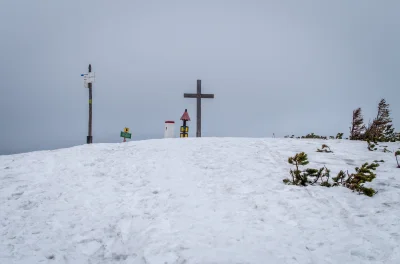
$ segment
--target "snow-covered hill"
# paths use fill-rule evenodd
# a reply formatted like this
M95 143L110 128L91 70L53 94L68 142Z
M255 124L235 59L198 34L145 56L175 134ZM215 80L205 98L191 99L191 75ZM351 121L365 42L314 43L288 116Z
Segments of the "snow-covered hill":
M239 263L363 263L400 264L400 169L397 169L393 153L369 152L366 143L341 140L206 138L152 140L117 144L94 144L53 151L45 151L6 156L0 156L0 263L67 263L71 264L88 263L178 264ZM282 179L288 177L291 166L287 162L288 157L302 151L308 154L310 162L306 167L319 168L326 165L335 176L340 170L354 171L354 167L376 160L385 160L377 170L377 178L369 185L379 192L372 198L354 193L343 187L327 188L318 186L300 187L283 185ZM335 153L317 153L322 143L327 143ZM400 147L399 143L388 143L389 149L394 150Z

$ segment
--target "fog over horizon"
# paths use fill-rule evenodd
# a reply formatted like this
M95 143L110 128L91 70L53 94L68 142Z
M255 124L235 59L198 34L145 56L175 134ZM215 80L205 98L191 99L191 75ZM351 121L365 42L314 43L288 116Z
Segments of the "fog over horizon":
M162 138L165 120L174 120L177 138L182 113L187 109L191 118L189 137L196 137L196 100L182 97L184 93L196 93L196 79L202 80L202 93L215 93L215 99L202 99L202 137L266 137L291 135L302 136L312 132L319 135L334 136L340 131L348 136L353 110L361 106L366 124L376 116L378 102L383 98L389 103L395 131L400 132L400 51L400 1L390 0L382 2L368 0L332 1L305 0L271 1L252 0L248 1L185 1L181 0L161 1L93 1L43 1L16 0L0 2L0 30L2 37L0 44L0 155L67 147L85 144L88 127L88 89L83 86L82 73L86 73L90 63L96 78L93 88L93 143L123 142L119 132L125 127L131 128L133 140Z

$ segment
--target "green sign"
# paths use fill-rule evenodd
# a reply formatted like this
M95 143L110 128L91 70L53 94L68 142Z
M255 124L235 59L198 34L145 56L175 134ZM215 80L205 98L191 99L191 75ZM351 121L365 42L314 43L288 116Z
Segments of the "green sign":
M129 138L131 138L131 133L123 132L121 131L120 137L127 138L131 139Z

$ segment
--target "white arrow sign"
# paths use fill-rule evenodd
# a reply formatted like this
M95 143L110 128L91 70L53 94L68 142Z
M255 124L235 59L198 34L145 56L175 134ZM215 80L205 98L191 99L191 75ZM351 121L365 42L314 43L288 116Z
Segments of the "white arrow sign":
M95 75L94 72L90 72L87 74L82 74L81 76L85 77L84 78L84 87L87 88L88 88L88 84L91 83L93 83L95 79Z

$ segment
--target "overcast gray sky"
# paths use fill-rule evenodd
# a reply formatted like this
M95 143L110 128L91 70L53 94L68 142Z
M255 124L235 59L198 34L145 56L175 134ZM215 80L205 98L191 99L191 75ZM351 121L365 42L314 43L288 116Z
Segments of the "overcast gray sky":
M132 129L133 139L162 138L165 120L175 120L177 131L183 111L186 107L192 119L189 123L191 137L195 136L196 99L183 99L184 92L196 92L196 79L201 79L203 93L215 93L215 98L203 100L202 136L270 137L274 132L279 138L288 134L303 135L312 132L323 135L334 135L338 132L348 134L352 110L361 106L366 121L375 117L377 104L383 96L391 106L395 129L400 131L400 88L400 1L337 0L333 1L310 0L272 1L234 0L170 1L127 1L74 0L62 1L0 0L0 129L0 154L73 146L86 143L88 116L88 89L84 89L81 73L85 73L90 62L96 75L96 81L93 86L93 142L120 142L119 133L126 126Z

